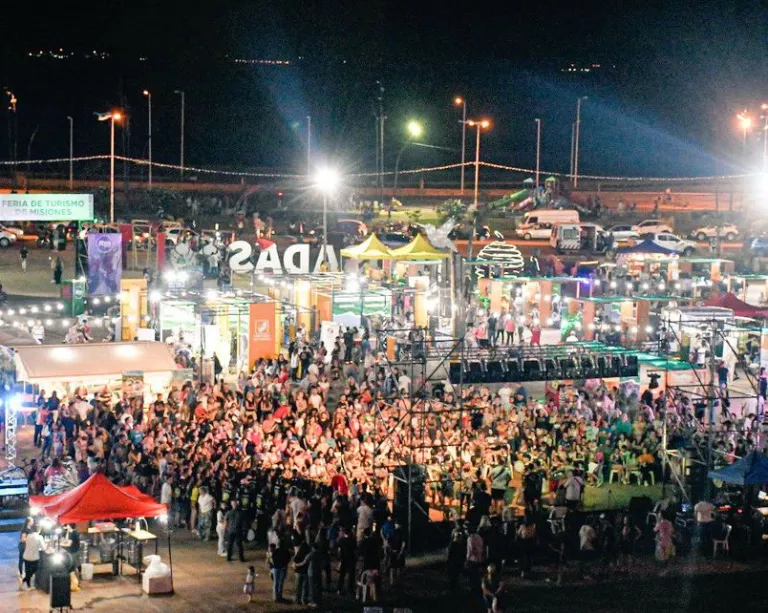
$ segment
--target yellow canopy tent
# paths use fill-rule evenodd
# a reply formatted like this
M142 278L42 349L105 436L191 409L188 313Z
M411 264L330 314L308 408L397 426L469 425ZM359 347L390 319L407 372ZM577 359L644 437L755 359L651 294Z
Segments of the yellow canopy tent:
M342 256L357 260L387 260L392 259L392 251L378 239L375 233L373 233L361 243L348 248L342 249L340 252Z
M408 244L392 251L392 258L399 260L434 260L450 258L450 254L439 250L434 247L421 235L417 235L415 239Z

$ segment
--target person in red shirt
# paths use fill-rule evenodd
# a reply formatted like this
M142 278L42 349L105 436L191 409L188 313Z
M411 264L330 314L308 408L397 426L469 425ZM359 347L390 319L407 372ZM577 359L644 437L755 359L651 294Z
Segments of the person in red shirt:
M531 340L530 345L533 346L535 345L541 347L541 334L542 330L540 325L536 324L531 328Z
M346 477L343 473L337 473L331 480L331 487L336 491L342 496L347 496L349 492L349 485L348 481Z

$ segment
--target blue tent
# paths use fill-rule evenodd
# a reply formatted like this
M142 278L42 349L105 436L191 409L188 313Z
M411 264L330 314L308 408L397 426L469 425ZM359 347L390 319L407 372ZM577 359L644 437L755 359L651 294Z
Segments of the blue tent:
M730 465L721 469L709 471L708 476L711 479L716 480L735 485L759 485L768 483L768 457L755 451L750 451L747 455Z
M676 251L666 248L649 239L645 239L633 246L618 249L618 254L637 253L646 253L670 255L678 255Z

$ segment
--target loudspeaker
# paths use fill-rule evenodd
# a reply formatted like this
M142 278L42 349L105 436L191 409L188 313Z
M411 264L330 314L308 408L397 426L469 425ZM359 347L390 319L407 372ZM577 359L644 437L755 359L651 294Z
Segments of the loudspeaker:
M580 377L580 372L575 360L572 358L562 358L560 361L564 379L575 379Z
M478 361L468 362L465 372L465 381L471 383L480 383L485 381L485 375L482 367L482 363Z
M582 374L585 379L595 378L599 377L599 369L596 364L593 358L589 357L581 357Z
M462 379L461 370L463 366L461 362L451 362L449 365L449 382L456 384L460 383Z
M404 465L395 467L393 474L394 478L393 485L393 514L401 521L402 525L407 525L408 507L408 465ZM426 510L425 495L425 470L422 465L414 464L411 467L411 499L414 506L417 505ZM412 511L413 516L422 512L414 508Z
M620 368L620 372L622 377L636 377L638 374L638 361L637 356L631 355L633 356L626 356L624 361Z
M618 356L598 356L598 363L601 377L606 378L612 378L620 376L621 360Z
M58 573L50 575L50 598L49 609L62 608L71 608L71 587L70 578L68 573Z
M546 378L549 380L556 380L562 378L562 373L559 365L555 359L550 358L546 358L544 362L545 366Z
M507 381L506 373L505 373L502 362L495 360L486 362L486 381L489 383L503 382Z
M543 380L541 366L539 360L525 360L523 364L523 381L538 381Z
M513 382L518 382L522 380L522 378L519 361L517 360L507 360L506 366L508 381Z

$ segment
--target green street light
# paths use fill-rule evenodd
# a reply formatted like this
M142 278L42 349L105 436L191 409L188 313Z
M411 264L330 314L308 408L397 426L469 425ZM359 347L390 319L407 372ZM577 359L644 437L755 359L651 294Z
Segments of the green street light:
M418 122L414 120L408 122L407 127L407 131L411 139L419 138L423 133L423 126Z

